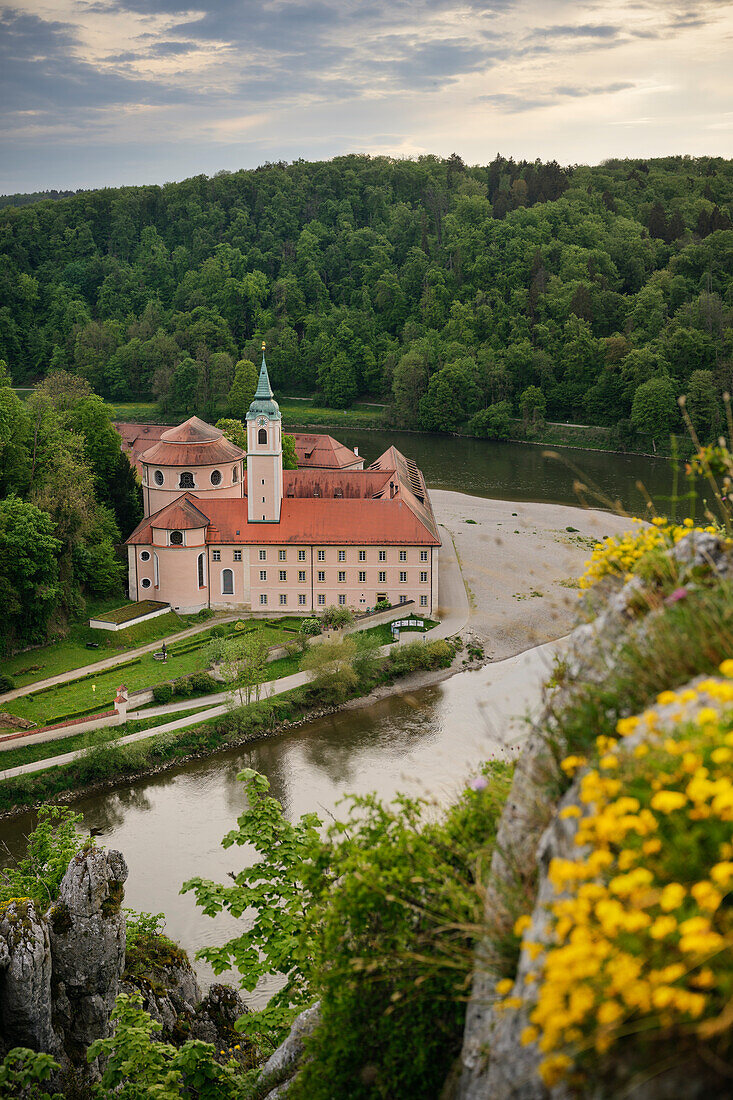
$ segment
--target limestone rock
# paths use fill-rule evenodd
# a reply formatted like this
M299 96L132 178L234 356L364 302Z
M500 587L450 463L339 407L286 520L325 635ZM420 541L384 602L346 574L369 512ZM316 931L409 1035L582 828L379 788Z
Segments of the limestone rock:
M297 1016L286 1039L274 1052L264 1066L258 1082L258 1094L265 1100L278 1100L287 1095L292 1079L296 1074L303 1056L305 1038L313 1032L320 1020L320 1006L318 1002Z
M48 929L44 920L37 914L34 902L28 899L17 899L5 906L0 917L0 1049L4 1055L12 1046L22 1046L48 1053L56 1053L59 1045L52 1026L51 993L51 955Z
M126 928L121 906L128 869L121 853L93 848L72 858L60 887L58 903L50 910L51 943L55 1016L67 1055L75 1062L83 1060L87 1046L96 1039L109 1035L109 1020L119 988L119 981L124 968Z

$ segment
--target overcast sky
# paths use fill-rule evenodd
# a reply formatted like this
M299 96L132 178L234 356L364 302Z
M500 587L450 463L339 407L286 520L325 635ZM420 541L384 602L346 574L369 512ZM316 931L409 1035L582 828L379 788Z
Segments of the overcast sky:
M627 0L574 3L557 0L143 0L23 0L6 8L0 0L0 192L10 192L168 181L257 165L267 160L320 159L347 152L385 153L396 156L458 152L468 163L485 163L496 154L594 164L610 156L652 156L676 153L733 155L733 4L719 0Z

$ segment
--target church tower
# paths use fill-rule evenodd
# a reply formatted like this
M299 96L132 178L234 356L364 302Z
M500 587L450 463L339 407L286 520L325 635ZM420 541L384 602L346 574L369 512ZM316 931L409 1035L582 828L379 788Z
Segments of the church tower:
M262 346L262 362L257 389L246 416L247 428L247 473L248 519L250 523L262 522L279 523L283 496L281 412L271 389L265 358L265 342Z

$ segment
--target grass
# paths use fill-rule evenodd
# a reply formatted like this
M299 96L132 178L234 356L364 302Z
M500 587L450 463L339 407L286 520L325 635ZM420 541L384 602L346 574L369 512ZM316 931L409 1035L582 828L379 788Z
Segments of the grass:
M333 409L314 406L310 400L294 400L286 398L278 402L283 416L284 426L286 431L293 426L306 427L325 427L384 428L384 409L380 406L361 405L347 409Z
M384 623L364 631L359 632L360 635L375 638L380 645L392 644L393 638L389 623ZM437 625L437 622L429 619L422 619L428 630ZM420 634L424 633L418 628L402 628L402 633L413 632Z
M103 621L117 626L160 610L170 605L163 602L152 600L143 600L136 603L129 602L125 605L94 616L95 621Z
M3 659L3 672L14 679L16 687L23 687L38 681L86 666L168 636L202 621L195 615L181 615L172 611L155 619L114 632L90 629L87 619L119 605L119 598L88 606L84 621L71 624L67 636L44 646L24 651ZM91 650L86 647L87 642L99 643L99 648Z
M16 699L2 706L5 711L33 721L40 725L49 724L70 714L76 714L92 708L102 711L114 699L117 688L121 682L131 691L150 687L167 680L190 674L203 668L203 646L177 654L174 649L165 664L155 660L152 653L143 654L139 662L122 670L112 668L92 677L88 677ZM293 640L294 635L287 633L280 627L270 626L263 622L257 621L263 639L270 645ZM201 642L210 638L211 627L200 635ZM160 620L152 620L149 625L153 626L168 616L161 616ZM286 673L275 673L273 678ZM85 649L87 662L90 656ZM279 663L273 662L271 668Z

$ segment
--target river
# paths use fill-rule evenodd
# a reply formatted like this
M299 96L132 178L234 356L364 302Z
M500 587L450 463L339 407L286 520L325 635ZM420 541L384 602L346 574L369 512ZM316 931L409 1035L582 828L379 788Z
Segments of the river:
M180 885L195 874L226 882L226 874L252 859L251 849L221 848L220 839L231 829L245 805L245 792L236 775L246 766L264 772L290 820L312 809L324 817L333 812L344 793L375 792L387 799L399 791L428 795L442 803L454 795L483 760L516 753L525 727L521 721L509 722L509 718L537 706L556 643L497 664L458 674L438 686L318 720L277 738L195 762L102 795L77 800L73 807L83 815L85 827L100 830L100 843L122 850L130 868L125 905L142 911L166 913L168 933L194 955L199 948L224 942L238 927L230 917L206 918L195 906L192 895L180 896ZM572 491L575 474L555 460L544 458L542 448L516 444L497 444L449 437L352 431L335 433L347 444L358 447L369 463L392 442L420 464L429 485L481 496L571 504L578 502ZM667 464L638 456L566 451L587 478L592 478L610 499L619 498L629 510L637 509L635 482L641 479L653 497L670 494ZM21 854L34 816L25 815L0 824L0 839L8 848L4 859ZM266 984L247 998L252 1006L261 1005L273 989ZM213 978L205 963L196 966L205 984Z

